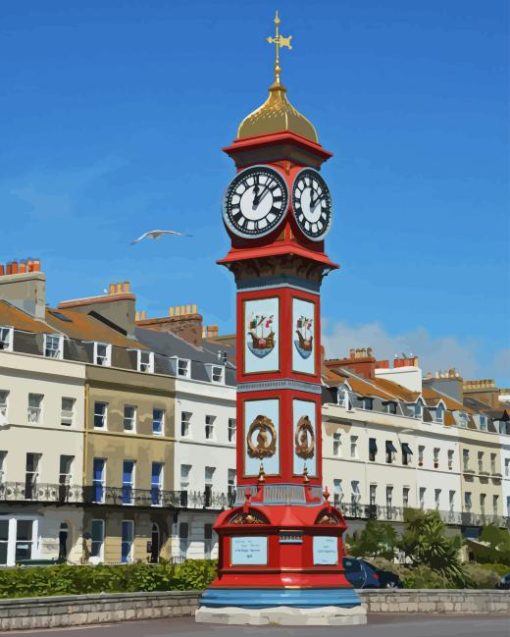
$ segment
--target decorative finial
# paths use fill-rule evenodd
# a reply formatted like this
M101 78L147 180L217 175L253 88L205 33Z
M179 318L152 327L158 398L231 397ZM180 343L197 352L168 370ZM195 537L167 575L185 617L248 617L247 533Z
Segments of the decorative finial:
M261 462L259 471L258 480L259 483L263 483L265 480L265 473L263 465L263 463Z
M274 18L275 30L275 36L266 38L267 42L275 45L275 64L274 71L275 75L274 86L280 86L280 75L281 71L279 54L281 47L287 47L290 51L292 48L291 41L293 36L283 37L279 32L280 18L277 10Z
M308 470L306 464L304 464L303 473L303 481L306 485L307 484L311 481L310 480L308 476Z

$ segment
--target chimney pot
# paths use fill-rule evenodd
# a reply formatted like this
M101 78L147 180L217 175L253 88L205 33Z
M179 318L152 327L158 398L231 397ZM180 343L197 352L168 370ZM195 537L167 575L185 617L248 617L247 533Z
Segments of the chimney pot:
M129 293L130 291L130 282L128 281L124 281L123 286L123 290L125 293Z
M114 283L110 283L108 287L108 294L111 295L115 293L115 285Z
M12 270L11 271L12 274L17 274L18 272L18 265L17 261L13 261L11 265Z
M194 314L198 314L198 309L197 304L193 304L192 307L192 313Z
M33 262L32 266L33 268L32 272L40 272L41 270L41 264L40 259L34 259Z
M20 261L19 266L19 272L21 273L25 273L27 270L27 265L26 261Z
M5 273L5 266L2 264L0 264L0 276L3 276Z
M170 308L169 306L168 313L170 317L173 317L174 315L175 308L172 305Z
M352 359L356 358L355 357L355 352L356 352L354 348L351 348L349 351L349 357Z

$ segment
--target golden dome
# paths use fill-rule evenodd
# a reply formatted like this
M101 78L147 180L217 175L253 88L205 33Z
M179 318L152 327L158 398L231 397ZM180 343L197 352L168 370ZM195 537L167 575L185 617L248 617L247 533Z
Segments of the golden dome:
M241 123L238 129L237 140L256 136L288 131L295 133L318 144L318 136L316 130L309 120L293 107L286 97L286 88L280 84L278 80L269 89L269 95L264 104L247 116Z

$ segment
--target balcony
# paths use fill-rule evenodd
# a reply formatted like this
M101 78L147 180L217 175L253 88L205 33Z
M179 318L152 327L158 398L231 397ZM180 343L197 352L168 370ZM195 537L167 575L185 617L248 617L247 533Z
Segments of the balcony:
M83 500L82 488L70 485L58 484L48 484L28 481L26 482L6 482L0 483L0 502L11 502L28 503L33 502L51 504L80 504Z

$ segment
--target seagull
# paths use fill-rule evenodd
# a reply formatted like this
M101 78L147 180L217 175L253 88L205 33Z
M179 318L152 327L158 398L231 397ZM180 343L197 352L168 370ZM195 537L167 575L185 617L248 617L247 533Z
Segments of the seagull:
M163 235L171 235L178 236L191 237L191 235L172 230L165 230L157 229L146 232L136 239L131 242L131 246L141 241L146 238L154 239L159 239Z

